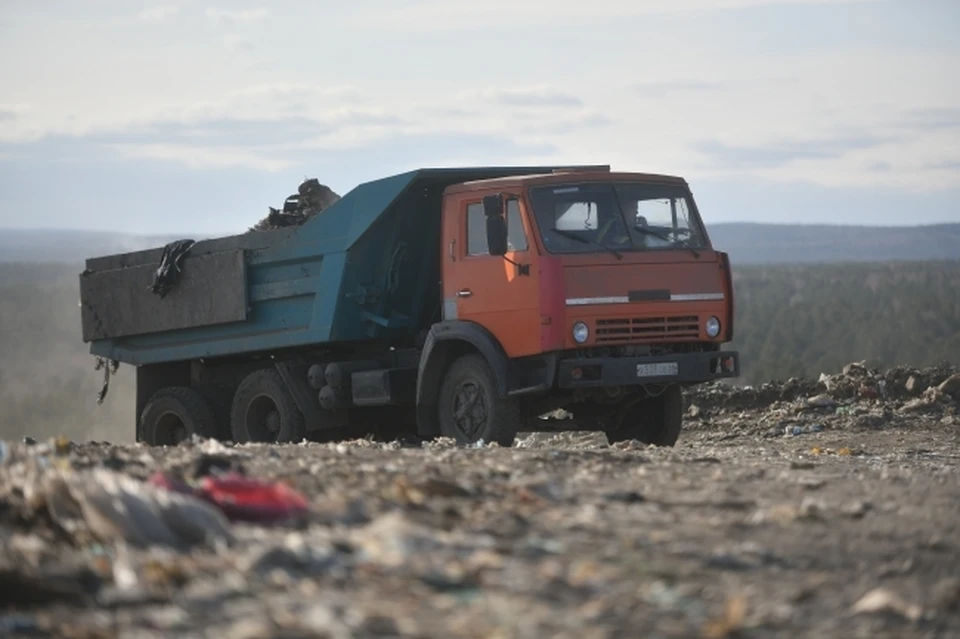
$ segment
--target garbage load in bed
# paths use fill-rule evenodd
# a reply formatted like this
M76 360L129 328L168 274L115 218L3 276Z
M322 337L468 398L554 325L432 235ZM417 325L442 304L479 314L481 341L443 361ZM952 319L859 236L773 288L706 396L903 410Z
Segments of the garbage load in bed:
M270 230L285 227L300 225L308 219L340 200L340 196L325 185L321 184L316 178L309 178L300 184L297 193L291 195L285 200L282 211L270 206L268 216L260 221L249 230L252 232Z

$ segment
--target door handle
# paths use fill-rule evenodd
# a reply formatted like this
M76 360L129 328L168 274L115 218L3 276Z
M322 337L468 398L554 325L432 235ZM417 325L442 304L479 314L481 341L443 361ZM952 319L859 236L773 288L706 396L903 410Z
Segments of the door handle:
M463 289L459 291L458 290L457 295L459 297L468 297L472 296L472 291L469 289Z

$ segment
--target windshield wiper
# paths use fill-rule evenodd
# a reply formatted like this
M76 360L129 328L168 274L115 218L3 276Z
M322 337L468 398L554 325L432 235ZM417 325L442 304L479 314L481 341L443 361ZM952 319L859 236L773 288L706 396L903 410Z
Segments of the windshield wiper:
M700 253L691 246L687 240L674 239L674 241L664 234L660 233L649 228L637 225L638 226L634 226L634 230L646 235L651 235L672 244L678 244L688 249L694 255L695 259L700 257Z
M568 231L561 230L556 228L549 229L561 236L574 240L578 242L597 246L606 250L613 254L618 260L622 260L623 257L621 253L606 245L580 236Z

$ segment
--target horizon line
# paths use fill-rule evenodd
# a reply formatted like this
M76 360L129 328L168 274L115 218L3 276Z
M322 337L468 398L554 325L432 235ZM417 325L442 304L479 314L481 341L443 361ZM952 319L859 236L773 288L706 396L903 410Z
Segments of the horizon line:
M737 221L721 221L705 224L708 233L714 227L739 225L779 227L824 228L884 229L919 229L949 226L960 226L960 221L901 224L862 224L814 222L816 223L743 220ZM248 230L204 233L151 232L101 229L102 228L86 229L71 227L6 227L0 226L0 233L9 232L20 232L43 233L56 232L86 234L103 234L142 237L198 237L211 238L224 237L245 234Z

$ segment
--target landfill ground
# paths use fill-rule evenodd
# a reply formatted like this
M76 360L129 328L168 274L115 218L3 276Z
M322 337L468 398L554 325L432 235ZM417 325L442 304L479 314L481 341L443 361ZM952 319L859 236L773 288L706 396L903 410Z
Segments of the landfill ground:
M197 441L173 448L60 441L4 444L0 469L0 636L113 637L477 637L818 637L959 637L960 631L960 378L952 368L878 372L855 366L833 376L746 389L707 386L689 395L686 428L676 448L660 449L629 442L608 446L602 434L522 435L514 448L460 448L443 439L417 445L368 441L274 446ZM164 501L164 490L142 483L160 470L192 476L227 466L252 477L286 482L307 498L308 512L271 525L230 521L213 507L195 500ZM143 542L157 536L166 521L167 545Z

